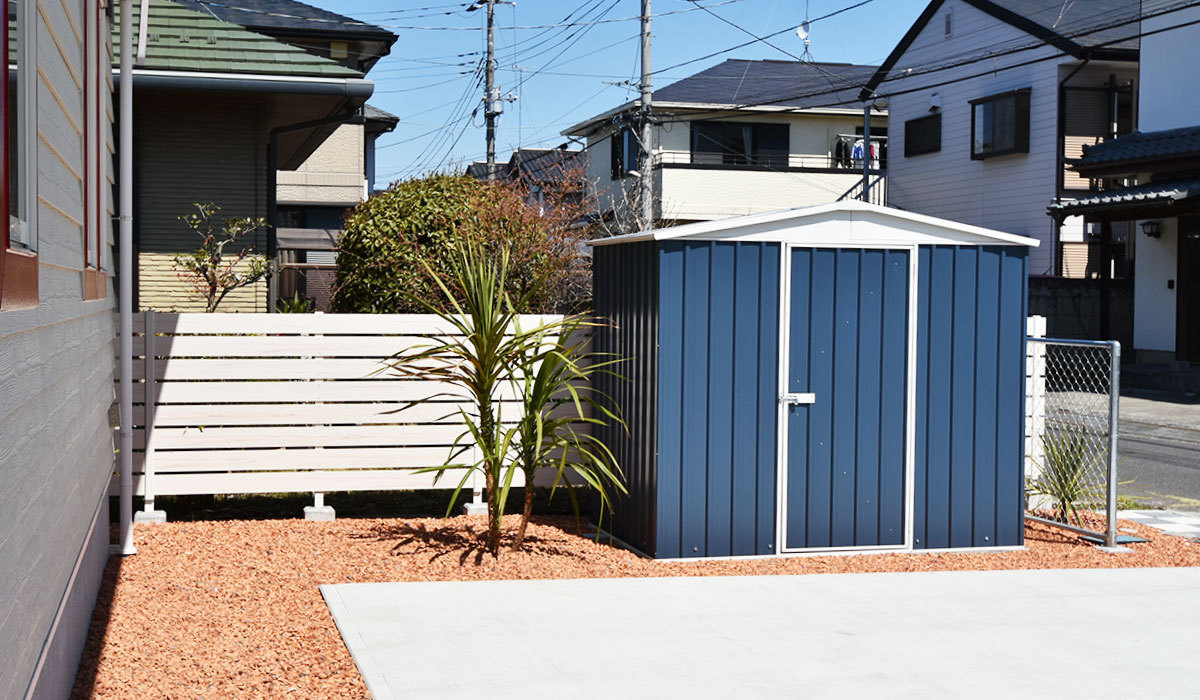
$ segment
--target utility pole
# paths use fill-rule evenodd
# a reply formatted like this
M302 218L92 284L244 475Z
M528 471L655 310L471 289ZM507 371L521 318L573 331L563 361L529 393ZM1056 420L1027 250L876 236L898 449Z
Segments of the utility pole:
M498 114L499 99L498 90L495 85L495 75L494 10L495 0L485 0L487 15L487 40L485 82L485 105L487 182L494 182L496 178L495 145L495 127Z
M641 0L641 44L640 121L641 133L638 166L640 177L639 213L639 230L649 230L654 224L653 150L653 135L651 114L652 102L651 77L651 0Z

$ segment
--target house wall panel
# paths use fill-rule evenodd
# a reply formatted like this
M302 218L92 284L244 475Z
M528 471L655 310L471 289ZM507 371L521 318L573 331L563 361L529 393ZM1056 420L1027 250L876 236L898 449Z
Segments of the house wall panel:
M776 415L775 394L778 366L778 314L780 247L776 244L711 242L661 243L658 409L658 547L654 555L661 558L764 554L773 552L775 513Z
M891 124L888 203L903 209L1035 238L1043 243L1030 254L1030 270L1033 275L1053 274L1053 223L1045 209L1057 193L1057 126L1059 64L1072 60L1068 57L1000 70L1021 63L1054 56L1058 49L1042 46L983 62L972 63L932 73L884 82L876 91L888 97ZM896 76L911 68L918 70L946 63L949 56L970 56L1036 44L1039 40L959 0L950 0L915 40L890 74ZM979 160L971 160L971 100L1019 88L1031 88L1030 152ZM930 98L935 92L941 97L942 141L939 152L904 158L904 122L930 114ZM953 12L953 35L944 37L943 14Z
M151 269L140 269L138 303L143 308L191 310L174 299L187 294L187 285L176 279L169 262L175 253L194 250L202 240L177 218L195 212L194 203L213 202L222 208L219 217L266 217L266 130L262 104L251 96L230 97L212 93L184 93L165 90L146 90L135 95L135 121L138 133L136 158L138 163L135 222L140 257L149 254L159 256L147 261ZM266 232L259 231L251 242L261 253L266 251ZM255 291L255 311L265 311L265 295ZM222 310L246 310L230 305Z
M919 250L915 507L914 516L915 548L1021 545L1022 541L1023 436L1023 373L1027 254L1023 247L955 247L931 246Z
M662 218L681 221L710 220L793 207L808 206L835 201L862 181L862 173L850 171L838 173L758 170L715 170L666 167L661 170Z
M113 468L113 448L107 412L112 402L112 294L93 301L83 301L84 237L79 223L86 218L80 177L86 168L80 127L85 119L80 83L84 73L80 28L84 27L83 3L43 2L37 14L36 32L38 72L30 77L37 82L37 153L39 297L35 308L0 312L0 478L6 486L0 492L0 660L0 697L65 697L69 692L86 635L108 548L106 488ZM112 248L111 218L101 217L103 248Z

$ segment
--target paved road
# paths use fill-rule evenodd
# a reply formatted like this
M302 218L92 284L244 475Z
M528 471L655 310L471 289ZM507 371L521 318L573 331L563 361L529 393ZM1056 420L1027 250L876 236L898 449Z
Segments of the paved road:
M1119 486L1119 494L1146 507L1200 512L1200 432L1184 435L1175 434L1166 438L1140 426L1132 426L1123 422L1118 448L1120 463L1118 469L1120 483L1130 481Z
M339 629L375 700L477 698L531 700L566 698L790 698L1080 698L1112 700L1198 698L1195 651L1200 645L1200 568L1012 571L695 578L347 584L320 586Z
M1119 481L1128 483L1120 486L1120 494L1148 507L1200 512L1200 398L1149 392L1135 392L1121 397L1121 427L1118 451L1121 461L1119 465Z

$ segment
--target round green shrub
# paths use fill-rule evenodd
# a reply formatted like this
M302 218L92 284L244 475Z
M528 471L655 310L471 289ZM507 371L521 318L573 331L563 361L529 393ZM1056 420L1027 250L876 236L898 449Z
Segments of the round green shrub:
M577 235L572 232L568 213L540 210L528 205L517 187L488 184L464 175L436 175L395 183L387 190L363 202L348 214L339 247L336 287L332 303L334 311L345 313L418 313L427 311L414 298L437 301L444 298L426 266L439 276L445 276L456 241L474 238L499 255L501 245L509 249L510 259L508 288L513 297L527 299L521 312L538 313L565 311L578 307L590 289L590 280L580 280L588 272Z

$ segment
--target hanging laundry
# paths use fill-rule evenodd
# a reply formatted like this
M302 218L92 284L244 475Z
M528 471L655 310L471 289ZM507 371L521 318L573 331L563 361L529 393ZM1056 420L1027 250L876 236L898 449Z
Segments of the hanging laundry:
M852 159L861 161L865 156L865 145L863 140L861 139L855 141L852 151Z

